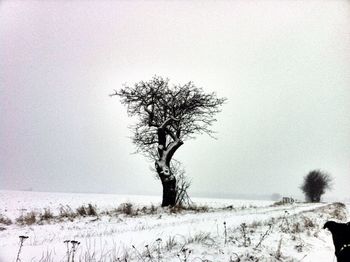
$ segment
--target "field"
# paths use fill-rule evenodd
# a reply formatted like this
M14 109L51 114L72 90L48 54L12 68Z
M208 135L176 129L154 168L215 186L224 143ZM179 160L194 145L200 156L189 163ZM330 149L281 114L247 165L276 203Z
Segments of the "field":
M20 261L100 261L194 261L224 261L334 261L333 246L330 233L321 228L327 220L346 221L348 205L337 203L321 203L317 204L299 203L284 205L277 205L270 201L261 201L218 199L193 199L196 204L192 209L159 209L159 197L143 196L123 196L119 195L48 193L13 191L0 191L0 262L16 261L20 244L20 236L25 236L19 256Z

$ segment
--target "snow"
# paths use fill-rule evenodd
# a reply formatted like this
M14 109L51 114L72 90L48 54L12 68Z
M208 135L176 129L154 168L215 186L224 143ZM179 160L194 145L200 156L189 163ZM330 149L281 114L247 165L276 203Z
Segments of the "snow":
M161 202L161 196L129 195L101 194L73 193L63 193L43 192L21 191L14 191L0 190L0 213L5 215L12 219L16 218L23 213L30 211L41 211L43 208L48 207L54 212L58 210L61 205L68 205L74 209L82 205L85 205L90 203L99 207L99 209L109 209L118 207L121 204L131 202L137 206L148 206L152 205L159 206ZM191 198L197 205L207 205L211 207L222 207L232 205L236 207L249 206L266 206L272 204L272 201L241 200L200 198Z
M22 261L59 261L67 261L65 240L76 240L81 242L75 256L83 261L112 261L113 257L121 259L128 254L128 261L159 261L174 261L185 261L184 256L188 256L187 261L231 261L236 261L236 254L244 261L254 261L255 257L262 261L276 261L276 255L280 253L280 261L333 261L334 255L332 240L329 232L322 229L324 222L330 219L337 220L333 215L333 210L340 207L326 203L314 204L298 203L291 205L271 206L271 201L254 201L222 199L199 199L194 199L197 205L205 204L212 208L205 212L184 211L180 213L173 213L159 208L152 214L143 214L135 216L128 216L124 214L106 214L97 216L79 217L71 221L66 219L62 221L47 221L41 225L37 224L21 226L15 223L1 226L4 230L0 231L0 262L15 261L19 245L19 235L30 236L24 243L20 256ZM160 201L159 197L147 196L129 196L98 194L81 194L5 191L0 191L0 213L14 220L22 214L34 210L41 213L47 206L57 215L60 205L69 205L74 208L91 203L97 206L99 212L113 209L126 202L131 202L137 207L159 205ZM242 225L245 229L249 239L248 244L244 247ZM301 230L292 230L295 224L301 224ZM313 225L308 228L302 226L309 220ZM255 248L266 232L268 232L259 247ZM226 209L227 206L232 206L232 209Z

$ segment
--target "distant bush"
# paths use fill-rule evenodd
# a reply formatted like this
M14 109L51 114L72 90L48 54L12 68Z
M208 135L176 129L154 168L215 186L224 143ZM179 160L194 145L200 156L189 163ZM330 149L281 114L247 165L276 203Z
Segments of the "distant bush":
M97 210L95 209L97 209L96 206L91 205L93 204L88 204L87 211L87 215L90 216L98 216Z
M37 214L33 211L30 212L22 215L16 219L16 222L21 225L31 225L37 222L37 218L36 216Z
M152 204L149 210L150 212L150 214L155 214L157 212L157 208Z
M41 214L40 215L40 219L41 221L45 221L53 219L54 217L53 213L51 212L49 208L44 208L44 212Z
M321 198L321 197L325 192L326 190L331 189L332 180L331 176L327 173L319 170L314 170L310 172L304 177L304 181L301 187L300 187L302 191L305 195L306 200L310 202L320 202Z
M61 205L59 208L59 218L67 218L71 220L75 218L76 216L77 218L77 214L73 211L71 207L67 205L65 206Z
M97 213L96 207L91 204L87 204L89 205L85 207L84 205L81 206L76 209L77 215L82 216L95 216L99 215Z
M76 211L79 216L86 216L87 214L85 207L83 205L79 207L76 209Z
M122 213L126 215L133 216L137 214L137 211L135 211L132 204L130 203L124 203L120 204L117 210L117 211Z
M81 206L76 209L76 211L72 210L71 206L66 205L66 206L61 205L59 208L59 214L55 215L51 212L50 208L44 208L44 212L40 213L32 211L28 213L23 214L16 219L17 224L22 225L31 225L36 223L39 224L43 224L44 221L52 221L59 222L66 218L71 221L75 218L79 216L98 216L97 208L91 204L86 205L88 206ZM0 215L0 224L13 223L10 220Z
M13 224L12 223L12 220L5 216L0 214L0 224L9 225Z
M102 214L109 215L115 215L122 214L130 216L146 215L150 215L157 214L160 209L152 204L151 206L144 206L136 208L132 205L134 204L126 202L128 203L123 203L118 206L119 207L115 209L111 211L112 210L107 210L102 212Z

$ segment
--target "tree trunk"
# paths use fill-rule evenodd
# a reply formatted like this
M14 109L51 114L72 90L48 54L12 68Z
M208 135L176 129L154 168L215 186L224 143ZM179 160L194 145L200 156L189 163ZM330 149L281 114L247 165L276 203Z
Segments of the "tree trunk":
M171 207L175 205L176 201L176 180L175 176L171 173L170 168L170 167L158 161L156 163L156 169L163 186L163 190L162 207L171 206Z
M161 127L159 127L157 131L158 135L158 148L159 160L155 162L155 166L159 177L162 183L163 189L163 194L162 207L169 206L174 206L176 202L176 178L172 173L170 167L170 163L173 156L176 151L183 143L179 138L173 135L169 135L174 140L167 144L167 132L170 133L172 132L166 129L166 124L170 122L171 119L165 121Z
M168 179L162 180L163 190L163 196L162 203L162 207L170 206L172 207L175 205L176 201L176 181L175 177L172 179Z

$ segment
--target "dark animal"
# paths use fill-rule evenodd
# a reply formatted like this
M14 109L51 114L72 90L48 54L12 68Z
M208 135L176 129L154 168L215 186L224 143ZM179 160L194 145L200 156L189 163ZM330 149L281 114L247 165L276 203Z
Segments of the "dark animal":
M330 221L326 222L323 228L328 230L332 233L333 241L335 249L335 253L338 262L350 262L350 222L346 223L338 223L333 221Z

